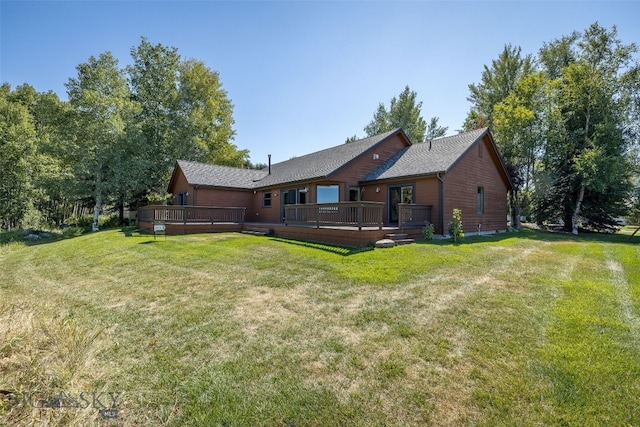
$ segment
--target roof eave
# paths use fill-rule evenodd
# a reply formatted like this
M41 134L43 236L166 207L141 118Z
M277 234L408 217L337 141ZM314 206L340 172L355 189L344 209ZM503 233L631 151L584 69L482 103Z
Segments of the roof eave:
M385 183L395 181L422 178L436 177L437 175L443 173L447 173L443 170L441 171L436 171L432 172L415 174L393 177L377 179L367 180L360 180L358 183L362 185L366 185L376 183Z

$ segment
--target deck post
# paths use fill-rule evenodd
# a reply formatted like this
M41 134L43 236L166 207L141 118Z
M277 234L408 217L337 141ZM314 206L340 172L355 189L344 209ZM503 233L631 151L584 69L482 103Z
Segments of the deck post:
M358 217L358 230L362 230L363 207L361 203L358 206L357 219Z

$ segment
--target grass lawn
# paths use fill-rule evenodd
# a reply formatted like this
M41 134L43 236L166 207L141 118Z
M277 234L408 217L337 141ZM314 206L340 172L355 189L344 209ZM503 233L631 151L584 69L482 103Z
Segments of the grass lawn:
M123 229L29 243L10 241L16 235L0 234L0 425L99 426L414 426L503 425L534 426L640 426L640 235L627 242L629 234L572 236L533 231L467 238L459 246L443 241L372 250L356 250L237 234L173 236L158 239Z

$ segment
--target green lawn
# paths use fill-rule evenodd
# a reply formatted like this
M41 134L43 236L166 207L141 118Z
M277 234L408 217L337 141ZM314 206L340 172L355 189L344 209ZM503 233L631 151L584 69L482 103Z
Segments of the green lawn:
M0 425L235 426L409 426L413 425L640 426L640 236L591 234L577 237L531 231L465 239L463 243L425 242L390 249L356 250L236 234L151 237L126 229L25 243L14 235L0 233L0 391ZM104 420L98 409L116 408L117 418Z

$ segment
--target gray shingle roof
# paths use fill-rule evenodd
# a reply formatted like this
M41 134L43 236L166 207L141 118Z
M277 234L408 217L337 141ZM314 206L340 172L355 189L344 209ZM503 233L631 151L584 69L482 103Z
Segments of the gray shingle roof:
M440 172L447 172L460 157L479 139L487 132L487 128L476 130L438 139L428 142L411 145L402 150L378 168L364 177L361 182L399 178L401 177L434 174Z
M352 161L390 136L403 131L397 128L389 132L366 138L274 164L271 167L271 174L266 170L253 170L179 160L178 164L183 172L187 181L191 185L213 186L240 189L250 189L261 188L328 177ZM362 178L361 182L434 174L440 172L447 172L460 157L479 139L489 131L484 128L423 143L410 145L401 150L394 156L375 170Z
M364 153L389 137L398 133L404 133L400 128L385 133L351 142L285 161L273 164L269 175L267 169L259 170L251 170L231 167L178 160L178 164L183 172L187 181L191 185L197 185L244 189L251 189L279 185L301 181L325 178L334 173Z
M249 189L255 187L255 182L267 176L267 170L252 170L225 166L200 163L182 160L178 160L178 164L183 172L187 181L191 185L197 185L222 187L244 189Z
M388 137L403 131L399 129L394 130L381 134L323 150L282 162L273 164L271 169L272 173L260 181L256 186L263 187L278 185L300 181L317 179L327 177L340 169L356 158Z

